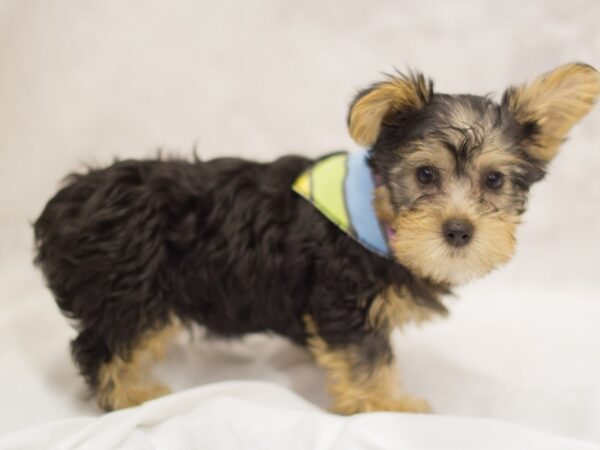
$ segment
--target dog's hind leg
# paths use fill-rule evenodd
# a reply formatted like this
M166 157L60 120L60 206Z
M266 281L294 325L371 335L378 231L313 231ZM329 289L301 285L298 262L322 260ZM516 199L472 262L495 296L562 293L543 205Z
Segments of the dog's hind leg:
M83 331L72 344L73 354L83 374L89 381L95 392L98 405L107 410L114 410L138 405L147 401L171 393L169 387L152 379L148 373L153 363L163 358L169 343L177 334L180 326L172 322L162 327L143 333L132 348L127 351L122 351L111 355L100 339L94 339L91 332Z
M152 363L164 358L169 343L176 335L179 330L179 326L172 323L158 330L153 330L145 333L126 357L114 356L111 360L100 367L96 392L97 403L104 409L111 410L125 408L138 405L158 397L171 393L171 389L167 386L152 379L149 374Z

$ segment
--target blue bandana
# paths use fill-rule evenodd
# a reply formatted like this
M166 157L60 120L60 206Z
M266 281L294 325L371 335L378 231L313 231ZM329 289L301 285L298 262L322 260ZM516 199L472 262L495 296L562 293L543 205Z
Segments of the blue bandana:
M300 175L292 185L292 189L313 205L320 212L343 231L369 250L384 257L392 259L392 253L388 244L389 230L386 225L378 219L373 204L373 195L376 185L371 169L368 164L368 150L349 153L341 152L325 156L317 161Z

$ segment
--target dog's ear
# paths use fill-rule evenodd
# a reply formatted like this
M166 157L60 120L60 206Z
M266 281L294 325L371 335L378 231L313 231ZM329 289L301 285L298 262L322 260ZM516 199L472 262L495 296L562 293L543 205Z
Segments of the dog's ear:
M592 109L595 100L600 94L600 73L590 66L583 64L572 63L563 65L550 72L539 77L529 84L510 88L505 92L502 101L502 105L514 114L518 122L534 130L534 136L528 149L532 157L547 163L557 154L559 147L566 138L570 129Z
M360 145L367 147L372 146L377 139L382 124L387 116L392 113L404 110L419 109L429 102L433 94L433 84L431 80L427 79L420 73L405 75L399 74L390 76L385 80L375 84L357 94L350 106L347 121L351 137Z

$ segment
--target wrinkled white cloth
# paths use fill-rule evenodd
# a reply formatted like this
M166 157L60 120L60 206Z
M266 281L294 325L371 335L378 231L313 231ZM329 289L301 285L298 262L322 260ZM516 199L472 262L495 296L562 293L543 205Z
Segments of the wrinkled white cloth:
M83 449L87 450L124 449L184 450L206 448L213 450L249 449L324 450L383 449L424 450L483 450L492 449L529 450L533 449L556 450L600 450L599 445L558 437L497 420L474 418L396 413L374 413L343 417L325 413L287 390L272 384L253 382L227 382L194 389L150 402L140 407L114 412L99 418L67 419L0 438L0 449L40 450L45 449L68 450Z

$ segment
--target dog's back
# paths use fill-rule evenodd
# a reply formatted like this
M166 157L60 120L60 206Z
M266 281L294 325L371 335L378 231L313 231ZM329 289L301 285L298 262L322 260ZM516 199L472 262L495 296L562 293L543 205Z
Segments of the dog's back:
M292 271L294 250L289 245L302 234L289 227L302 227L296 216L299 203L290 188L293 179L310 162L304 158L287 157L267 165L235 159L218 159L202 163L177 160L125 161L69 177L64 187L50 200L34 225L37 253L36 262L41 268L61 310L74 321L80 333L72 344L73 355L82 373L94 388L102 384L101 367L117 356L130 359L132 350L150 334L165 329L174 319L199 322L216 334L230 336L273 328L301 342L304 331L298 311L282 312L282 308L301 308L300 303L286 299L297 285L296 296L304 294L306 270ZM303 256L297 263L307 265L307 259ZM285 317L294 318L297 323L291 324Z

